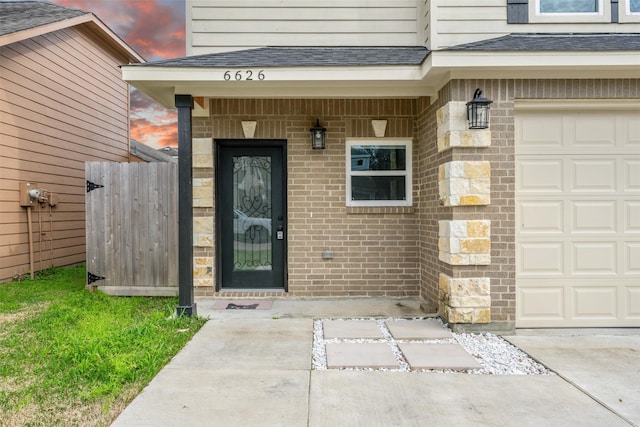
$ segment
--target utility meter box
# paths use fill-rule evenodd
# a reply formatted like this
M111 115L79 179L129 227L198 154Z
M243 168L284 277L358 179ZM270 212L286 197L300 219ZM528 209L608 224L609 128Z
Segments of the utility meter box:
M19 187L19 198L20 206L25 207L29 207L33 206L34 201L37 201L38 197L32 197L37 191L39 194L38 184L29 182L20 182Z

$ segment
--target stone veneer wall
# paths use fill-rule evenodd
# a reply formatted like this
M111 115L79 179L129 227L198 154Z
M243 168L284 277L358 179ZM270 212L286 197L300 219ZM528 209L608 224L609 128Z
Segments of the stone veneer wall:
M422 261L431 264L421 288L422 295L429 295L439 307L440 314L456 327L491 322L485 329L500 330L512 330L515 323L515 285L514 200L513 103L505 103L500 97L501 89L496 81L455 81L450 82L440 91L438 103L430 108L428 112L432 126L436 128L436 112L447 104L461 106L470 100L476 88L482 88L486 97L493 100L491 111L491 126L489 130L467 135L463 132L449 141L454 141L444 150L441 141L438 153L438 131L433 128L429 148L432 160L427 163L433 174L428 207L431 224L429 238L422 244L429 249L422 254ZM452 224L481 222L489 225L490 245L490 263L483 257L483 262L450 263L439 260L441 256L438 246L439 225L442 220ZM451 203L451 199L439 201L447 194L439 192L438 181L443 176L440 167L465 164L490 164L490 193L488 197L468 203ZM482 142L486 132L490 132L490 146ZM484 294L472 295L474 289ZM482 286L471 286L482 282ZM483 239L482 250L486 246ZM471 307L464 305L471 303Z
M440 164L455 161L467 162L486 161L491 164L491 205L435 207L431 199L436 191L429 185L430 194L421 199L421 220L484 220L491 221L491 265L453 266L445 263L433 261L433 225L423 226L429 229L429 236L424 236L420 246L425 248L421 254L423 278L420 294L432 298L442 273L444 280L467 279L467 285L480 278L490 278L491 323L486 329L499 330L513 330L515 323L515 205L514 103L516 99L576 99L587 100L640 98L640 79L621 79L617 80L599 79L554 79L544 80L514 79L510 80L453 80L443 87L439 94L438 102L428 108L419 109L419 113L428 116L419 119L419 123L434 123L436 111L450 101L465 103L470 100L476 88L482 88L486 97L494 101L491 107L491 147L465 148L454 147L438 155L433 153L434 148L429 148L430 158ZM418 136L431 132L428 125L419 127ZM435 167L432 161L427 161L427 167ZM436 215L428 213L435 211ZM436 296L436 300L443 301ZM439 273L433 271L439 269Z
M490 204L490 177L491 169L490 162L482 161L453 161L439 165L439 193L441 206L459 206L486 205Z
M224 99L210 101L211 118L193 118L194 150L194 193L200 196L194 203L194 258L196 295L213 295L215 291L215 245L209 243L209 236L215 241L214 229L215 205L208 199L214 188L211 179L214 175L213 164L202 158L197 163L195 156L213 145L212 138L244 138L241 121L257 121L254 139L287 139L288 172L288 296L371 296L418 297L420 273L419 266L418 217L413 208L347 208L345 200L345 139L353 137L375 138L371 119L388 119L385 137L415 137L416 100L246 100ZM326 150L311 150L309 128L315 123L317 117L327 130ZM332 249L336 256L329 261L321 258L324 249ZM414 178L414 201L418 205L420 197L417 179ZM418 174L414 161L414 176Z

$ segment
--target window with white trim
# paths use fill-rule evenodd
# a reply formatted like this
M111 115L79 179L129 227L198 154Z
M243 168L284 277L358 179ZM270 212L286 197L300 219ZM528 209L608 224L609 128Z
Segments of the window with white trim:
M636 23L640 22L640 0L619 0L619 21L622 23Z
M567 13L572 14L581 13L598 13L602 11L602 0L537 0L538 6L537 13L542 14L548 14Z
M611 4L610 0L531 0L529 3L529 21L532 23L574 23L597 22L601 23L610 22L611 18Z
M369 139L365 140L350 140L346 142L346 192L347 206L412 206L412 172L411 139Z

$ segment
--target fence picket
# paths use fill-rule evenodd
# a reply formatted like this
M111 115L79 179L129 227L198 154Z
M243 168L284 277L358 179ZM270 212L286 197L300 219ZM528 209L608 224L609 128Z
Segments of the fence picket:
M128 163L86 162L85 167L87 180L104 186L86 194L86 220L87 272L106 278L95 282L91 286L113 295L177 295L178 274L177 270L178 216L177 163Z

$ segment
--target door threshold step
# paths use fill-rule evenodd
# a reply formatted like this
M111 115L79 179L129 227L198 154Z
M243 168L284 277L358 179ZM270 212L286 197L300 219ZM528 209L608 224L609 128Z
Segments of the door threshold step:
M281 288L223 288L216 292L221 294L226 293L285 293L285 290Z

